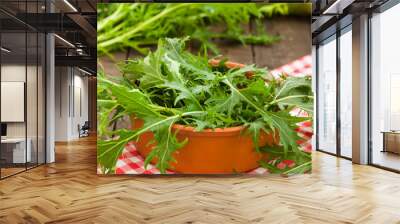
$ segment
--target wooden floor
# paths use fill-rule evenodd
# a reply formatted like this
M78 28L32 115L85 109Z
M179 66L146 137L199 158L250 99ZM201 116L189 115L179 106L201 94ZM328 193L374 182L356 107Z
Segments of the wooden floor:
M1 178L5 178L9 176L14 175L18 173L26 171L26 169L31 169L36 167L38 165L33 163L29 164L28 162L27 167L25 167L25 164L20 165L19 163L18 166L19 167L2 167L1 170Z
M3 168L5 167L1 168L1 176L2 178L5 177L21 172L25 171L25 167L21 168L23 167L13 168L15 167L7 168Z
M379 165L393 169L398 170L400 170L400 155L390 152L382 152L379 150L375 150L373 156L373 163Z
M400 175L372 167L353 165L348 161L320 153L314 153L314 170L312 174L289 177L271 176L191 177L153 177L111 176L105 177L96 175L96 152L95 137L67 144L58 144L56 152L57 163L40 167L0 181L0 223L159 223L338 223L400 223Z

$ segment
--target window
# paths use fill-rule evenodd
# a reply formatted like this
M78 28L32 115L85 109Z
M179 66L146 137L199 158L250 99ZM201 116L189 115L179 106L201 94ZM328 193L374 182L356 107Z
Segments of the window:
M352 38L351 25L343 30L340 39L340 154L345 157L352 158Z
M373 164L397 170L400 170L400 102L399 98L400 94L400 69L398 55L400 51L400 33L393 27L398 27L398 21L400 21L400 6L399 4L379 14L375 14L371 19L372 39L371 48L371 95L370 102L371 106L370 117L371 123L370 127L372 145L371 152L371 161Z
M4 178L37 166L41 164L45 163L45 59L46 58L45 47L46 42L45 35L37 30L28 26L11 15L0 11L1 22L0 23L0 91L0 104L2 136L0 147L0 178ZM7 6L12 6L22 16L26 13L39 13L44 2L40 1L29 2L23 1L0 1L0 7Z
M318 51L318 128L318 149L324 151L332 153L336 153L336 117L336 75L337 77L336 68L336 35L331 38L325 43L319 46Z

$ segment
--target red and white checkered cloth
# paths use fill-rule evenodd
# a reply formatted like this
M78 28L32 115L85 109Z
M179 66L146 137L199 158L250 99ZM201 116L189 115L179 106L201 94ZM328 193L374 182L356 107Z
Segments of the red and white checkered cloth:
M160 172L154 165L150 164L147 167L147 169L144 168L144 159L138 152L133 143L128 143L119 159L118 159L116 167L116 174L160 174ZM265 169L260 167L248 172L248 174L264 174L269 172ZM168 171L165 173L170 174L174 174L174 172L172 171Z
M312 59L311 55L306 55L292 62L275 69L270 72L276 77L283 73L292 76L310 76L312 73Z
M122 154L119 158L116 165L116 174L160 174L160 171L156 167L151 164L148 165L146 170L144 167L144 159L138 152L135 147L133 143L129 143L125 148ZM301 58L290 63L280 67L270 72L277 78L280 74L284 73L290 76L304 76L311 75L312 69L312 60L310 54ZM306 121L299 124L298 128L296 130L300 136L303 140L298 141L298 143L302 148L305 152L311 152L312 148L311 143L311 138L313 134L312 123L311 121ZM247 174L265 174L269 171L261 167L251 171ZM298 109L291 112L294 116L308 116L306 112L305 112ZM172 174L175 172L167 171L167 174Z

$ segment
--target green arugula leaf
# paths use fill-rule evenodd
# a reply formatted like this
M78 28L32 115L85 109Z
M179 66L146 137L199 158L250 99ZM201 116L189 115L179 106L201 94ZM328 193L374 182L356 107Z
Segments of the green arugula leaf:
M215 77L208 65L208 62L199 57L197 57L186 52L184 52L185 42L188 38L183 39L171 38L167 38L161 41L159 47L165 48L166 54L166 58L168 58L170 62L174 61L184 68L197 74L197 79L202 78L206 80L213 80Z
M170 162L175 161L172 155L177 150L183 147L187 143L187 139L181 142L178 141L176 137L176 133L173 133L171 130L175 120L171 120L164 123L153 130L154 135L157 143L145 160L145 168L154 157L158 160L156 166L160 171L161 173L165 173L169 166Z
M312 162L310 159L309 161L299 165L287 170L281 174L287 175L302 174L312 171Z
M275 146L264 146L259 150L269 155L269 161L260 161L260 165L268 170L273 173L279 173L284 175L288 175L301 174L311 171L312 166L311 155L310 153L304 152L300 150L292 151L285 153L283 147ZM283 169L277 169L277 164L285 160L288 161L292 161L295 165L291 167L288 166Z
M176 105L178 101L186 99L190 100L191 102L195 104L194 110L202 110L203 108L199 101L197 99L186 85L184 78L181 73L180 70L180 65L178 62L171 60L167 57L165 59L166 63L167 61L166 66L167 66L169 70L168 77L168 81L166 81L161 85L164 87L180 91L178 95L175 99L174 104Z
M277 99L288 96L295 91L299 91L305 93L310 93L311 91L311 81L310 77L287 77L284 81L282 86L281 87L277 89L277 91L275 99Z
M150 88L163 83L166 78L161 71L163 63L162 59L163 53L161 48L154 53L150 53L146 56L144 60L132 60L125 64L123 64L121 69L123 72L125 77L129 80L139 80L140 82L141 88L146 89Z
M98 162L101 166L101 168L105 174L109 173L113 173L115 170L115 166L119 156L121 155L124 148L127 143L137 137L137 133L123 129L122 129L118 131L119 138L112 140L107 140L97 139L97 156Z
M287 106L292 107L297 107L306 111L311 114L313 113L313 99L311 85L311 79L308 77L288 77L280 88L277 88L275 97L271 104L277 103L280 108L283 109Z
M155 107L152 106L151 102L146 95L137 89L129 89L126 87L105 79L99 77L98 82L101 85L107 86L119 104L125 108L126 110L139 117L147 117L158 118L163 116L157 112Z
M247 134L250 134L255 145L255 149L257 152L261 152L260 149L258 142L259 142L260 136L260 132L263 131L267 133L268 133L268 131L265 126L265 122L263 120L259 119L258 120L248 123L245 124L247 128L246 130Z

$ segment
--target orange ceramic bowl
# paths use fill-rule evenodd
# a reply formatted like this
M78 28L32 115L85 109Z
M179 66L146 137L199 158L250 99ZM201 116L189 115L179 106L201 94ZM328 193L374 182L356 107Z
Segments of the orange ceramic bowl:
M182 148L177 150L173 155L176 162L170 162L169 169L179 173L192 174L222 174L246 172L259 167L258 161L263 158L263 154L256 152L251 136L244 134L244 126L225 128L207 129L197 132L191 127L176 124L172 128L173 132L177 131L177 137L179 141L188 140L187 144ZM145 158L150 153L154 145L148 144L153 138L153 133L148 132L141 135L139 139L135 144L139 153ZM260 137L259 146L274 145L279 142L279 137L261 132ZM140 128L143 124L142 120L133 119L133 129ZM152 164L157 162L153 159Z
M230 69L235 68L242 68L246 66L245 64L238 63L230 61L226 61L224 64L224 66ZM219 65L220 64L220 60L218 59L210 59L208 62L210 65L215 67ZM247 78L251 78L253 76L253 72L251 71L249 71L245 73Z

